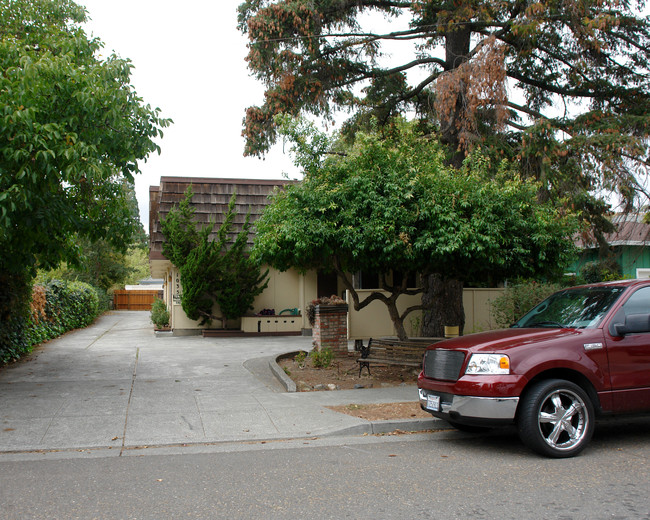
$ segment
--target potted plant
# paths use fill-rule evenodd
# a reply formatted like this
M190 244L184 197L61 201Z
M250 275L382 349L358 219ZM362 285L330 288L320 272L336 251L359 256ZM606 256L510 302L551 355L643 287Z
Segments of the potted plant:
M153 303L151 310L151 321L154 325L156 330L165 330L169 329L169 322L170 316L165 303L162 299L156 298Z

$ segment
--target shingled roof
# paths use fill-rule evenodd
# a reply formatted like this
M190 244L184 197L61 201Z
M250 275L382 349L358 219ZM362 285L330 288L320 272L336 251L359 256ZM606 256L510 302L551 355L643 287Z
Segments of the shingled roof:
M269 196L276 188L280 189L294 181L278 180L227 179L178 177L161 177L160 186L150 186L150 209L149 222L150 260L166 260L162 253L163 238L160 221L166 217L172 207L177 204L184 198L187 188L191 183L193 192L192 205L195 211L195 220L206 225L211 221L217 223L216 230L222 222L233 192L237 192L236 207L236 216L233 226L233 233L237 235L244 225L246 215L250 209L252 223L258 218L269 203ZM252 232L248 238L249 246L254 241Z
M611 222L615 225L616 229L613 233L606 234L605 238L610 247L623 246L639 246L644 247L650 245L650 225L646 223L644 214L617 214L610 217ZM589 240L581 237L576 240L576 244L579 248L584 249L597 248L598 246L594 239Z

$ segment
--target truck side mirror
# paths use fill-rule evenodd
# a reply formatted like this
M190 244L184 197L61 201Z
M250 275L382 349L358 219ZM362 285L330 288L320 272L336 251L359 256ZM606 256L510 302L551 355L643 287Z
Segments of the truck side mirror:
M625 317L625 323L618 323L614 324L614 329L617 336L624 336L627 334L646 333L650 332L650 314L633 314Z

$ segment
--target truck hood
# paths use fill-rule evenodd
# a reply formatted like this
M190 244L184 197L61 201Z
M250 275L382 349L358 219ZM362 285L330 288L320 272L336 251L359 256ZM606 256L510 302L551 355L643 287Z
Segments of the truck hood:
M443 341L430 346L429 348L440 348L452 350L465 350L473 352L503 352L516 347L560 340L564 338L584 336L586 341L588 337L599 335L599 329L543 328L511 328L463 336Z

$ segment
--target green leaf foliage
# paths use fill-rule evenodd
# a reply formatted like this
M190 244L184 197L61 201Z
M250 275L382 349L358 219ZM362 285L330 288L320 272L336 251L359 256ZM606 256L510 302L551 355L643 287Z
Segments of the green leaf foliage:
M460 171L445 165L443 148L436 142L419 136L412 125L405 124L386 140L376 133L358 135L356 143L347 155L334 157L323 161L319 168L309 171L302 183L290 186L275 195L272 203L257 222L256 254L271 265L284 270L294 267L304 270L335 265L344 272L367 271L385 273L394 270L424 273L441 273L447 278L470 280L488 276L498 279L518 275L522 276L557 271L571 258L573 247L570 238L576 227L575 216L561 211L554 203L541 203L537 198L538 184L520 178L503 163L495 168L479 149L469 157Z
M13 313L9 320L0 321L0 365L16 359L30 352L34 346L45 341L59 336L71 330L87 327L107 308L102 305L104 301L100 296L95 288L82 282L66 282L58 280L53 280L43 286L45 299L41 306L34 306L31 310L28 304L23 313Z
M443 280L478 281L489 279L494 282L515 276L531 276L557 273L572 258L574 251L571 237L578 227L575 215L562 211L560 203L542 202L538 199L538 183L520 178L505 161L495 164L477 148L468 158L460 170L446 165L444 148L435 140L421 136L416 125L397 121L390 134L358 133L354 144L349 150L315 160L324 138L310 125L290 125L286 133L295 140L296 163L306 166L304 180L277 193L256 224L257 232L254 253L262 261L281 270L334 269L352 295L357 311L375 299L385 303L401 340L405 338L404 319L409 312L426 308L423 304L398 312L397 299L401 294L417 294L426 289L424 280L420 287L407 287L408 276L438 274ZM380 273L380 287L390 296L374 291L361 302L350 277L356 271Z
M182 308L190 319L199 320L203 325L213 319L212 309L215 301L214 291L216 287L219 274L222 266L220 251L209 237L210 228L208 227L198 234L199 240L197 244L180 263L176 264L180 271L182 288L181 299Z
M61 260L75 262L78 256L77 237L82 235L92 241L105 239L120 247L130 244L137 228L123 180L131 181L139 170L137 161L160 149L154 140L169 121L159 117L158 110L143 104L130 84L131 63L113 55L101 58L102 44L98 39L89 39L80 26L86 16L83 8L68 0L0 0L0 270L18 271L24 268L56 266Z
M191 186L189 186L183 199L176 205L172 209L165 218L161 220L161 227L165 240L162 246L162 254L176 266L181 266L192 250L198 246L201 240L199 231L196 224L193 219L194 211L191 205L191 201L193 194Z
M138 161L159 150L155 140L169 122L139 98L130 83L131 63L114 55L101 57L102 43L97 39L89 39L80 25L86 20L86 10L69 0L0 0L0 279L12 278L23 282L7 300L14 303L28 291L37 268L50 269L63 261L78 265L81 251L80 240L85 238L92 243L102 239L123 250L132 243L134 235L141 229L132 209L133 201L125 185L139 172ZM24 303L0 309L0 314L8 317L15 311L18 320Z
M236 319L242 316L252 309L254 300L268 285L268 269L262 273L258 262L250 257L246 249L249 232L251 225L249 211L242 229L230 247L224 249L223 263L226 268L222 269L219 275L219 287L215 297L224 319ZM234 212L235 195L234 194L229 207L229 214Z
M129 283L133 284L149 276L149 266L146 246L143 242L147 238L138 216L139 214L133 186L129 183L123 183L131 202L130 207L130 217L138 231L131 246L125 252L122 246L118 247L105 238L93 241L86 237L77 235L76 241L79 256L75 262L63 262L53 269L47 270L39 270L36 279L37 283L54 279L72 281L82 281L102 290L104 293L108 293Z
M169 323L170 316L165 303L162 299L157 298L153 301L151 312L151 320L157 328L162 328L168 325Z
M536 305L555 292L561 289L562 285L551 283L541 283L534 281L522 280L506 288L503 294L491 302L491 312L496 324L499 328L507 328L515 322Z

